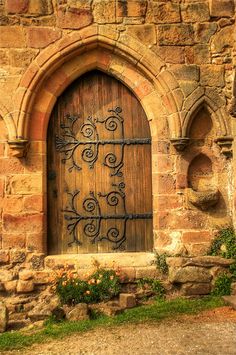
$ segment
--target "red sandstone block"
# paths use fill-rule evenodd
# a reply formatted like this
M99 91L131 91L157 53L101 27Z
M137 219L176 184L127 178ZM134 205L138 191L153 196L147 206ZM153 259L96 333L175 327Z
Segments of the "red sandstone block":
M58 70L53 76L49 78L45 84L45 86L46 90L53 94L55 96L59 96L65 88L66 87L68 86L70 82L68 77L65 72L62 71L64 70Z
M27 30L28 42L28 46L34 48L43 48L54 42L60 38L61 36L61 31L57 29L53 28L48 28L32 27L28 27Z
M27 213L23 214L24 213L20 214L3 214L3 227L4 231L9 232L15 232L16 230L20 233L29 232L40 233L43 229L43 214L31 214Z
M26 13L28 9L29 0L6 0L6 2L5 7L8 14L22 13Z
M9 254L8 252L4 250L0 250L0 264L4 264L9 262Z
M2 207L4 212L7 213L12 213L16 212L17 213L22 212L23 208L23 200L22 196L12 196L6 195L4 199L3 200Z
M1 26L0 45L0 47L5 48L18 48L25 47L26 45L26 43L24 33L22 27L17 27Z
M46 239L43 233L29 233L31 234L27 234L26 241L26 246L28 250L40 253L42 253L46 251Z
M31 196L26 196L24 199L24 206L26 210L36 211L38 212L42 212L43 210L43 196L41 195L33 195Z
M87 26L92 23L93 19L92 12L88 9L84 9L80 8L82 9L73 9L73 11L69 10L70 11L65 11L61 9L59 9L57 17L58 21L58 27L65 29L79 29L84 27Z
M11 158L0 158L0 174L4 175L9 174L14 174L23 173L24 171L24 167L21 161L19 161L19 159L13 157Z
M2 238L2 246L4 249L17 248L25 248L26 238L25 234L19 233L15 234L9 233L3 233Z
M182 239L183 243L205 243L210 242L214 239L214 235L212 232L208 231L192 231L190 232L184 232L183 235Z
M158 185L158 193L161 194L171 194L175 193L175 188L176 182L174 176L171 174L155 174L157 175L157 179L156 182Z
M34 284L32 280L22 281L24 280L19 280L17 284L17 293L25 293L32 292L34 289Z

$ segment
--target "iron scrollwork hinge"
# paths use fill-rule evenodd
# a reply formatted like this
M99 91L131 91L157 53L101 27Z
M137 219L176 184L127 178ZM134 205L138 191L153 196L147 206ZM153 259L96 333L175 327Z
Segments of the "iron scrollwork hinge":
M123 173L121 170L124 164L124 147L130 145L151 144L151 138L124 138L124 121L120 114L121 114L122 110L119 106L114 109L107 110L110 114L106 119L93 119L90 115L86 120L84 124L80 127L80 134L82 135L82 139L78 139L75 130L75 125L79 118L79 115L66 115L67 124L62 123L60 127L63 131L63 133L55 138L56 150L64 155L61 162L71 161L71 165L68 169L69 173L75 169L80 170L82 169L76 160L75 156L78 152L78 148L81 147L81 159L88 164L90 169L93 169L99 154L99 147L105 145L117 145L121 147L119 156L112 152L107 153L104 159L103 165L111 169L112 171L111 176L123 177ZM120 130L121 139L100 139L98 131L98 124L104 124L104 126L107 131L113 132Z
M82 204L82 211L79 212L76 207L80 192L79 190L72 192L74 193L67 192L70 199L70 206L63 211L65 214L65 218L68 222L67 229L69 233L74 238L67 244L70 246L74 244L80 245L82 244L78 237L78 228L81 223L84 222L83 227L83 234L90 239L91 243L93 244L100 241L105 240L113 244L111 249L115 250L119 249L124 251L124 244L126 240L126 233L127 223L129 220L146 219L152 219L152 213L128 214L126 210L124 189L125 185L122 181L119 185L115 184L112 185L115 189L106 194L99 193L95 197L95 193L91 191L88 197L83 200ZM100 198L104 198L108 206L113 207L120 207L123 211L122 213L106 214L103 213L99 201ZM110 226L106 231L106 233L102 232L102 223L107 220L115 222L115 221L119 220L123 222L120 229L114 224Z

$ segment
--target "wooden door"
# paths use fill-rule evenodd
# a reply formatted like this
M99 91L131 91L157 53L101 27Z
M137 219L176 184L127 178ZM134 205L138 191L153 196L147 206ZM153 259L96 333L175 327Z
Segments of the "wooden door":
M50 254L77 253L89 253L123 251L151 251L153 246L152 227L151 155L151 143L149 126L145 113L137 99L124 85L113 78L99 71L93 71L84 75L74 82L59 98L51 116L48 131L48 248Z

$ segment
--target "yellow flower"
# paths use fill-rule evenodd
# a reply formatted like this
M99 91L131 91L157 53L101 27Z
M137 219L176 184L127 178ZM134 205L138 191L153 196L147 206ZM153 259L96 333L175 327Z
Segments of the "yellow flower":
M114 278L113 274L111 277L110 275L110 280L113 280Z
M97 282L97 284L101 283L101 280L99 279L95 282Z
M91 293L88 289L85 293L89 295Z

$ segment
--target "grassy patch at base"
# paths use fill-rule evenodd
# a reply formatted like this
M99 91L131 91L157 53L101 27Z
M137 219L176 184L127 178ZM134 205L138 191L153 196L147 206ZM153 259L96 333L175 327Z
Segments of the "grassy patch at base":
M218 297L205 297L205 298L190 300L180 298L168 301L157 301L151 305L138 307L127 310L123 313L112 318L105 316L98 317L97 319L77 322L68 322L64 321L59 323L47 322L44 329L32 334L25 334L21 331L7 332L0 335L0 350L9 350L22 348L37 343L41 343L53 338L62 338L68 335L78 332L84 332L99 327L115 326L128 323L137 323L151 321L158 321L169 318L174 318L181 314L195 314L201 311L222 306L225 303Z

